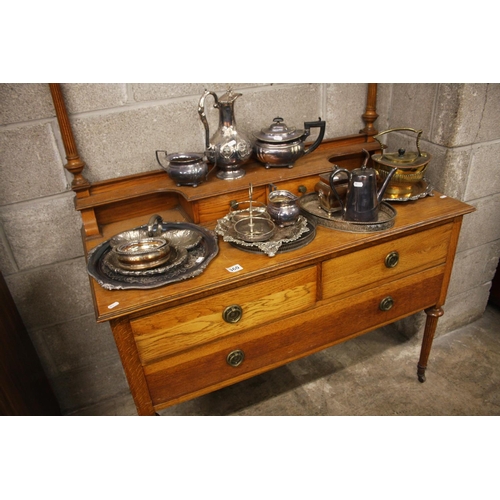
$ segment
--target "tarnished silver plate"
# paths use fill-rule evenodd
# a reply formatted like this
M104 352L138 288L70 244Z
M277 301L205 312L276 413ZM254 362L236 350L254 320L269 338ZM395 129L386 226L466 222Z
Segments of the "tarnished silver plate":
M111 240L107 240L90 251L88 255L87 272L104 288L110 290L137 289L148 289L160 287L168 284L192 278L201 274L206 268L210 262L219 252L217 235L212 231L194 224L181 222L163 222L161 226L162 234L172 231L177 235L194 233L200 237L197 246L191 247L196 238L190 237L183 241L190 247L184 247L188 257L160 273L149 273L153 270L140 271L140 275L130 275L110 269L105 263L106 257L111 250ZM147 232L147 225L132 229L131 231ZM176 249L182 248L180 244Z

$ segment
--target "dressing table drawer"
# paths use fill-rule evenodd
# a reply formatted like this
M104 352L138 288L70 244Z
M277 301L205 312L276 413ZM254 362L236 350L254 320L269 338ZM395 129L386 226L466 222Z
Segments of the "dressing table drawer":
M323 298L337 297L367 288L394 279L438 265L443 264L446 260L453 226L451 223L446 225L437 227L374 246L338 257L324 262L322 268Z
M281 318L273 322L233 334L162 359L143 368L154 405L160 408L206 393L236 382L338 343L427 307L436 301L441 289L445 266L443 265L340 300L325 301L314 308Z
M130 321L141 363L145 365L162 358L224 337L274 321L286 315L291 315L314 306L316 299L317 267L313 266L232 290L136 319Z

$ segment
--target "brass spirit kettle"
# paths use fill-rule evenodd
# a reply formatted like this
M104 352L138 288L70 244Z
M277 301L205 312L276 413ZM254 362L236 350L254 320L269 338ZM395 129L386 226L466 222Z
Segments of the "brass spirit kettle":
M199 100L198 111L201 120L205 128L206 140L206 148L205 153L210 162L218 167L217 177L221 179L230 180L240 178L245 175L245 170L241 167L250 158L252 151L252 143L245 135L236 129L236 122L234 114L234 103L236 99L242 95L229 89L226 93L219 98L214 92L209 91L205 91ZM217 130L210 139L209 127L205 111L205 100L210 94L215 100L213 107L219 109L219 126Z
M396 170L392 169L388 174L380 188L377 192L377 170L367 167L367 163L370 157L369 153L364 149L365 159L361 167L350 171L346 169L342 169L336 166L330 176L329 181L332 192L338 200L341 206L343 219L347 221L360 222L377 222L379 208L385 190ZM341 173L346 173L348 180L348 186L345 201L343 201L336 188L335 178Z

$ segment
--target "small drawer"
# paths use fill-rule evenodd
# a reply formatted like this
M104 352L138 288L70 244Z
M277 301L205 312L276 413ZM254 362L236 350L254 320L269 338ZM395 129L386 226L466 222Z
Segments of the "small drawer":
M145 367L144 371L153 403L159 408L183 401L237 382L282 365L429 307L435 304L440 294L444 273L443 265L340 300L332 300L317 307L261 326L232 335L161 360Z
M317 267L310 267L213 296L130 321L141 361L144 365L166 356L206 343L225 336L253 328L314 306L316 298Z
M231 211L231 201L241 202L249 199L249 193L248 189L221 195L216 198L203 199L196 202L195 214L192 209L186 208L192 217L200 224L209 223L225 216ZM253 188L253 201L258 201L263 203L267 203L267 193L266 186L258 186Z
M307 193L315 192L314 191L315 186L320 179L319 174L315 174L315 175L304 177L300 179L296 179L283 182L276 182L274 185L280 190L287 190L297 196L301 196Z
M447 256L452 228L452 223L445 225L397 239L397 240L381 244L332 259L323 263L322 270L323 298L326 299L360 291L375 284L379 285L385 281L404 276L409 273L416 272L444 263Z

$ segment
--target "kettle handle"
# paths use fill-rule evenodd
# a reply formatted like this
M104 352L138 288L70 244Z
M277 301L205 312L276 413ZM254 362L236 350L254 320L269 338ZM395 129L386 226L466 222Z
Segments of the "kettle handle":
M407 127L397 128L390 129L373 136L373 137L379 144L382 151L382 156L383 158L384 151L387 147L387 145L378 140L378 138L388 133L396 131L409 131L417 134L416 141L416 146L418 153L419 158L422 156L420 148L420 138L423 131Z
M205 138L206 148L208 149L210 145L209 136L209 127L205 112L205 100L208 95L212 95L215 101L213 108L219 108L218 97L214 92L205 90L204 94L200 98L198 106L198 112L205 129Z
M334 179L335 175L339 174L340 173L345 173L347 176L349 182L350 182L352 175L350 171L346 169L338 168L340 167L336 166L335 167L330 176L329 181L330 186L332 191L337 199L343 212L345 212L345 206L340 196L337 191L335 186Z
M314 143L310 145L306 150L305 148L303 155L310 153L318 147L322 141L325 133L326 122L321 120L320 116L318 121L312 122L304 122L305 134L302 136L304 141L310 134L310 128L320 128L319 134Z

